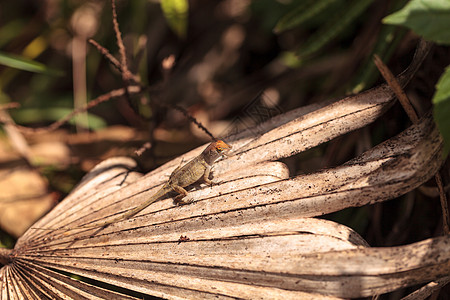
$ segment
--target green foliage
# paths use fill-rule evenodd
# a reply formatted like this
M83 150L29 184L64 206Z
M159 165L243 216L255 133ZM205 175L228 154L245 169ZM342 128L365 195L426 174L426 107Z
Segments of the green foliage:
M258 20L259 24L258 29L268 35L272 35L277 23L285 16L294 10L296 10L298 6L298 2L310 2L310 0L298 1L290 1L292 2L284 1L282 4L281 1L265 0L260 0L256 1L252 1L249 7L253 16Z
M57 76L61 76L65 73L63 71L49 68L43 64L27 58L15 55L0 52L0 64L13 68L21 70L50 75Z
M23 31L23 29L26 23L26 21L21 19L15 19L1 26L0 27L0 47L2 47L6 45Z
M407 5L397 12L388 16L383 20L385 23L403 26L409 28L423 37L439 44L450 45L450 1L446 0L411 0ZM434 112L434 118L441 133L444 139L444 155L448 154L450 150L450 67L448 66L445 72L440 79L436 87L437 90L433 98Z
M13 248L15 243L14 238L7 233L2 230L0 230L0 248L4 248L11 249Z
M49 108L23 108L19 110L12 111L11 114L16 121L21 124L56 121L64 117L74 110L71 108L58 108L53 107ZM76 123L86 128L93 129L93 130L103 128L107 125L105 121L101 118L92 114L88 113L88 123L83 122L84 118L80 118ZM71 124L75 124L73 118L69 123Z
M335 10L334 13L335 17L322 26L306 43L297 53L301 57L306 57L310 56L314 54L323 48L329 42L337 37L358 17L364 12L373 1L374 0L360 0L353 3L349 6L345 5L342 5L337 12Z
M330 3L337 1L338 0L320 0L318 1L311 0L307 1L303 1L299 2L297 6L290 12L285 15L279 20L274 29L274 33L279 33L299 26L305 22L313 18L318 14L329 7Z
M388 61L391 56L396 49L399 43L404 37L405 31L398 32L395 27L384 25L379 34L375 45L372 51L356 76L356 82L352 84L350 91L353 95L354 94L358 93L373 85L373 84L379 76L379 72L374 63L373 62L373 55L376 54L384 61Z
M373 62L373 57L375 53L384 61L388 61L397 48L398 44L400 43L407 31L406 29L399 30L397 26L389 25L384 24L379 32L374 46L371 52L367 57L363 65L360 67L358 72L355 76L355 81L351 84L350 93L356 94L373 85L379 76L379 72L374 63ZM407 1L403 0L397 0L392 2L391 3L389 12L394 12L404 6Z
M445 144L444 147L444 155L448 154L450 150L450 66L448 66L445 72L440 79L436 87L436 92L433 98L434 110L434 118L437 124L441 134L443 136Z
M189 5L187 0L161 0L161 7L165 17L170 27L178 36L182 38L186 37L187 29L187 25Z
M341 0L330 0L308 1L310 0L297 2L296 6L280 18L273 31L276 33L281 33L290 29L305 27L309 27L309 23L321 24L310 37L299 49L295 50L295 53L301 61L310 57L323 49L331 41L340 37L345 36L346 30L350 29L358 17L360 17L374 0L347 1Z
M404 26L409 28L426 39L433 41L439 44L443 44L450 45L450 1L446 0L412 0L401 10L384 18L383 22L387 24L399 25Z

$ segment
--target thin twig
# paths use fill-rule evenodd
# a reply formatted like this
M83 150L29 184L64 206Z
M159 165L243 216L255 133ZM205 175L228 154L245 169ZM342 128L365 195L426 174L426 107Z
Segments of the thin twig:
M198 127L208 135L210 136L212 140L216 140L216 139L212 133L198 121L184 108L180 106L171 104L159 103L159 105L169 108L177 110L183 114L188 120L197 125L197 127Z
M18 125L4 118L0 118L0 122L6 124L10 124L12 125L22 132L27 133L38 133L54 131L70 120L74 116L79 113L86 111L95 106L99 104L107 101L113 98L119 97L125 94L124 88L113 90L94 99L89 102L86 106L78 108L74 110L70 113L61 119L45 127L35 128L31 128L23 126ZM134 94L141 92L142 90L140 86L130 86L127 91Z
M163 59L161 66L162 66L163 80L163 85L166 86L169 80L169 76L175 64L175 55L172 54L167 57Z
M419 187L419 189L421 192L423 194L428 197L439 197L440 193L439 188L436 187L426 186L423 185ZM446 194L449 190L450 192L450 183L446 183L448 184L444 186L444 191Z
M126 57L126 53L122 38L121 33L119 29L119 25L117 19L117 14L116 9L115 0L111 0L112 7L113 21L114 30L116 35L117 44L119 49L121 70L124 80L126 80L131 79L128 77L130 72L128 69Z
M439 290L450 282L450 276L446 276L448 277L441 278L430 282L418 289L406 296L401 299L403 300L408 300L427 299L432 293L440 291Z
M440 196L441 206L442 207L443 207L443 225L444 233L446 234L450 234L449 221L448 222L449 218L448 204L446 194L443 185L442 179L439 173L435 173L435 180L436 180ZM444 209L445 206L446 209Z
M416 125L419 121L419 118L412 105L396 78L388 68L382 61L376 53L374 56L374 62L380 72L388 84L396 95L400 103L404 109L412 123Z
M109 51L94 40L89 38L88 42L94 46L118 71L123 72L122 67L120 63ZM133 75L130 71L130 76L134 83L138 84L140 81L139 77L134 74Z
M113 66L120 71L122 71L122 69L120 63L109 51L94 40L93 39L89 39L88 42L97 48L97 49L104 57L108 59Z
M392 73L388 68L377 55L374 55L374 60L375 64L382 75L388 84L396 95L412 123L416 125L419 121L419 118L411 103L395 77ZM443 230L446 235L450 234L449 217L449 211L448 204L442 181L441 176L438 171L435 175L435 179L440 193L440 200L443 217Z
M119 49L120 59L120 69L122 77L124 90L125 90L125 97L128 103L136 115L139 116L139 110L137 105L132 101L130 96L128 92L128 87L132 78L133 78L133 74L129 71L127 63L125 47L122 38L117 19L117 14L116 9L115 0L111 0L113 19L113 25L116 36L117 44Z
M31 128L15 124L13 121L6 118L0 118L0 123L2 123L13 126L21 132L30 134L54 131L66 123L76 115L113 98L131 94L136 94L146 90L149 91L153 88L140 85L138 77L130 72L127 66L125 53L125 49L118 26L115 2L112 0L113 22L121 57L121 63L105 48L92 39L88 40L92 45L97 48L99 52L105 56L121 73L127 87L120 89L113 90L90 101L87 105L76 109L61 119L45 127L35 128ZM156 105L180 111L187 119L195 124L214 140L215 138L212 133L192 116L191 116L187 110L182 107L175 105L156 102ZM0 109L14 108L20 106L19 104L13 103L0 106ZM129 79L133 80L138 85L129 86L128 83Z
M0 110L4 110L18 108L20 107L20 103L15 102L11 102L11 103L0 104Z
M150 146L152 146L150 142L147 142L143 144L139 149L135 150L135 154L138 156L140 156L146 151L152 147Z

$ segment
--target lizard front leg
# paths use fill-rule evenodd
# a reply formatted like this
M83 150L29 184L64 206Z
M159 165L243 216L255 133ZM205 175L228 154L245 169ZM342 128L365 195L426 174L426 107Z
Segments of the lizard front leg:
M211 171L211 167L208 165L205 170L203 177L203 181L207 184L211 186L213 185L213 183L209 178L210 173Z
M177 204L182 205L187 204L193 202L194 199L187 197L189 193L181 186L177 184L173 183L169 184L173 190L179 194L174 199ZM211 167L208 165L206 168L202 177L205 183L209 185L213 185L213 183L209 178Z
M194 201L195 200L190 197L185 197L189 194L183 187L176 183L172 181L170 184L170 186L173 190L179 194L179 195L174 198L176 199L174 199L176 203L181 205L190 203ZM211 166L205 163L201 165L206 165L203 174L202 178L205 183L211 186L213 183L209 178L209 174L211 174ZM171 177L177 177L177 172L173 172ZM197 181L198 179L194 180Z

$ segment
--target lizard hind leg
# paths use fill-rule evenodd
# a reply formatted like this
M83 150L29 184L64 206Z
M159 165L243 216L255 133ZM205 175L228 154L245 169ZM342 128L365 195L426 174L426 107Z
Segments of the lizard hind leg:
M177 204L182 205L187 204L193 202L193 199L189 197L187 197L189 194L184 188L178 185L172 184L171 187L173 190L179 194L174 199L174 200Z

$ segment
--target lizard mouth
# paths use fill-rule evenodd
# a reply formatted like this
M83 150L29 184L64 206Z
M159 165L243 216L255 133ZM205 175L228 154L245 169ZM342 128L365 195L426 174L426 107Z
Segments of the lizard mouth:
M229 157L230 156L228 152L229 151L227 151L220 154L224 157Z

